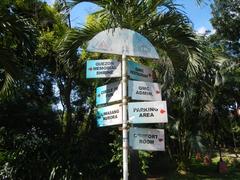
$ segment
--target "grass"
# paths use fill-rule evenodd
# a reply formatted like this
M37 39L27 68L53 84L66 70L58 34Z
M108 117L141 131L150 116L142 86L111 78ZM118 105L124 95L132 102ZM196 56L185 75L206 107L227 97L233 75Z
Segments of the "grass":
M224 179L231 180L239 180L240 178L240 169L228 167L228 172L225 174L220 174L217 169L217 164L218 163L214 162L209 166L204 166L202 163L198 162L194 161L196 162L193 162L190 168L190 173L186 176L182 178L185 179L193 179L210 180L220 180Z
M170 172L159 177L159 176L156 178L148 178L148 180L240 180L240 165L236 166L233 165L231 160L224 158L222 159L227 162L228 168L228 172L224 174L220 174L217 169L217 162L219 161L219 157L216 157L212 159L212 164L208 166L205 166L202 162L196 161L197 160L193 159L189 171L186 175L179 175L178 173L174 172Z

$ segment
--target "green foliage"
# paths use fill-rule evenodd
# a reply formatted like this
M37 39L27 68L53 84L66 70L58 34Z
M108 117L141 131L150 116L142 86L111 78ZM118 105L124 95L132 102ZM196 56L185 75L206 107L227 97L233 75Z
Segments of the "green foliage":
M146 175L147 175L147 174L149 167L149 162L152 157L152 156L151 152L145 151L139 151L139 156L141 169L143 174Z
M112 131L111 134L116 136L116 137L113 142L108 145L112 148L111 149L113 155L110 162L117 162L117 166L119 167L121 173L122 166L123 168L122 159L123 159L122 154L122 138L121 134L117 133L114 131Z
M168 141L170 155L178 164L180 168L187 169L187 165L190 160L193 150L203 150L208 143L213 144L214 139L222 133L226 132L226 128L212 133L203 133L210 129L207 125L213 128L216 118L215 110L219 100L218 89L223 84L224 78L223 62L217 63L218 60L225 61L226 58L221 58L227 53L215 52L209 47L217 47L208 42L205 38L198 37L193 31L187 17L180 12L172 1L145 1L131 0L129 1L95 1L91 1L101 7L101 9L89 17L87 26L77 31L73 31L69 33L62 47L62 51L66 58L70 59L79 46L84 45L84 42L94 36L96 33L108 28L117 27L129 28L141 33L149 39L161 54L161 62L153 66L157 73L157 80L163 84L163 95L168 101L168 110L171 120L167 126L169 136ZM114 160L120 159L122 157L115 155ZM79 3L84 1L77 0L73 3ZM118 151L117 145L112 146ZM225 113L226 109L219 110ZM216 127L225 127L223 124ZM217 116L222 117L219 113Z
M34 50L35 44L35 38L36 32L34 27L30 19L24 17L13 7L9 7L8 1L3 1L0 7L0 13L1 11L0 20L0 29L1 33L0 46L0 95L2 98L7 97L12 93L11 89L13 86L14 79L18 79L22 76L19 70L19 64L23 61L28 61L32 56Z
M95 119L95 91L96 87L110 81L100 80L90 81L85 79L85 61L90 58L110 58L98 53L91 54L86 51L86 42L99 32L112 27L123 27L132 29L147 37L154 45L161 56L161 61L156 63L144 62L156 70L156 81L162 84L163 99L167 99L168 104L169 122L165 127L166 131L166 147L173 164L177 163L177 170L184 173L191 169L191 160L193 151L203 151L211 154L212 150L221 146L236 147L240 141L240 125L235 112L236 101L239 105L239 81L240 73L236 46L233 46L238 35L237 28L228 30L225 26L237 25L237 18L233 18L226 22L220 20L231 18L223 7L235 11L235 5L236 1L215 1L213 22L217 28L217 34L209 37L198 37L193 31L188 18L178 10L178 6L171 1L158 0L154 1L127 0L123 1L90 1L99 5L101 9L89 16L86 24L83 28L75 29L68 27L66 21L68 5L60 1L55 6L57 10L40 1L21 0L1 0L0 5L0 84L2 92L13 93L8 99L0 97L0 179L119 179L121 175L122 163L122 144L121 133L111 128L97 129ZM135 152L136 157L129 161L137 160L142 174L148 175L153 153L143 151ZM221 42L223 38L231 41L232 46ZM63 105L63 109L58 109L59 102ZM83 1L75 0L76 4ZM139 62L145 61L138 57ZM156 126L162 128L163 124ZM185 178L177 175L176 177Z
M1 173L0 178L7 178L14 179L18 178L23 179L29 179L46 178L46 172L48 168L49 164L48 163L49 161L45 147L50 143L47 137L41 131L34 128L24 134L25 133L19 133L15 131L11 130L3 129L2 127L1 136L5 137L1 145L2 151L0 152L4 152L5 159L1 163Z
M42 32L41 36L39 38L39 42L38 47L36 51L36 54L40 56L44 57L48 55L49 51L53 51L54 52L53 48L55 47L53 46L55 41L54 32L52 31L49 32Z
M240 14L239 4L239 0L215 0L211 7L212 7L212 12L213 16L211 20L212 23L214 28L216 29L215 40L219 44L221 44L224 48L225 52L229 54L230 56L239 57L240 53L239 49L240 47L239 39L240 37L240 29L238 25L240 23L239 12Z
M121 173L122 169L122 165L123 167L122 160L122 135L118 133L115 131L111 131L111 135L115 136L115 137L112 143L109 144L109 145L111 148L112 153L112 157L110 161L112 163L117 163L117 167L118 166ZM149 167L149 163L151 158L152 158L152 153L150 152L144 151L140 151L138 152L139 156L139 160L141 171L144 175L146 175L148 171ZM131 160L129 155L129 159L131 165Z

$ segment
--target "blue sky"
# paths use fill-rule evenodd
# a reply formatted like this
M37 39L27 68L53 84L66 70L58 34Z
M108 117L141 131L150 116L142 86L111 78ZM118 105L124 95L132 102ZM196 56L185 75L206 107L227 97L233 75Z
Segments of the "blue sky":
M211 30L212 32L213 28L209 20L210 20L211 16L211 10L210 5L212 1L213 0L205 0L205 2L200 5L197 4L195 0L175 0L176 5L177 4L181 4L184 6L179 8L186 13L186 14L190 19L193 24L193 27L197 32L202 33L207 30ZM88 14L97 10L98 8L97 6L91 3L79 3L71 12L71 21L73 26L76 27L81 27L85 22L86 18ZM53 4L54 0L43 0L50 4L50 5Z
M193 24L193 28L197 31L210 30L214 29L213 28L209 20L210 20L211 16L211 10L210 5L212 2L212 0L205 0L205 2L200 5L199 6L195 0L176 0L174 1L178 4L182 4L183 6L181 9L185 12L192 22Z

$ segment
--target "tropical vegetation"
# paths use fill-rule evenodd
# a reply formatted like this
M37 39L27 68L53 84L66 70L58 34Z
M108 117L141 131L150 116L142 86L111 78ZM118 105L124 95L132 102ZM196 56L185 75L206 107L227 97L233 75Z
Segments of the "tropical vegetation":
M121 58L121 56L86 52L87 42L100 32L107 29L120 27L134 30L146 37L155 46L161 60L154 62L135 57L127 57L134 61L152 67L156 75L155 81L161 84L163 99L167 100L169 124L164 124L147 125L153 128L164 128L166 136L166 152L130 151L129 155L130 179L142 179L153 176L161 176L161 169L171 172L175 172L173 178L193 178L196 168L200 169L205 166L195 159L196 152L214 159L212 165L206 170L211 174L217 166L218 158L223 158L228 164L230 174L216 176L224 178L239 176L240 114L240 75L239 22L240 12L237 0L232 1L214 0L211 5L213 15L211 21L216 33L200 35L195 32L189 19L180 9L178 4L171 0L102 0L96 1L68 0L56 0L52 7L40 0L1 0L0 5L0 179L120 179L122 175L121 130L117 127L98 128L96 122L95 89L99 86L114 81L110 79L87 80L85 76L86 60L90 59ZM71 9L84 2L95 3L99 7L97 11L89 15L85 25L77 28L72 26L70 19ZM205 1L195 1L201 5ZM226 152L234 155L226 157Z

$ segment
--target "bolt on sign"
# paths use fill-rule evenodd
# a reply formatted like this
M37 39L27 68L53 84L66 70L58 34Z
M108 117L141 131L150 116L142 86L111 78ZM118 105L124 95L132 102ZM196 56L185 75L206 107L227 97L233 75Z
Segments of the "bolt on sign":
M132 149L137 150L159 151L165 151L165 150L164 129L155 129L143 128L139 128L133 127L135 128L130 128L129 135L130 141L129 139L129 144Z
M97 87L96 92L96 105L104 104L110 102L118 101L122 99L122 86L121 82L115 82L103 86Z
M122 124L122 104L120 103L121 104L117 104L100 108L97 109L97 116L96 114L97 120L97 125L100 127L115 125Z
M137 100L155 101L160 101L162 100L161 93L160 85L157 83L148 82L138 81L131 81L131 79L128 83L128 94L132 99Z
M153 74L152 69L146 66L139 64L136 63L132 61L128 61L128 74L130 78L131 79L141 81L145 81L152 82L153 80Z
M107 59L105 60L88 60L87 63L87 67L86 78L104 78L117 77L121 77L121 62L116 60Z
M134 124L143 123L166 123L168 122L167 109L166 101L155 101L153 102L140 102L128 103L128 110L129 122Z

